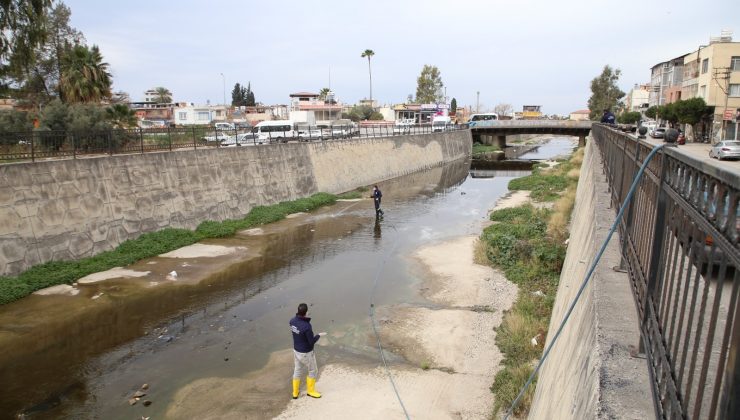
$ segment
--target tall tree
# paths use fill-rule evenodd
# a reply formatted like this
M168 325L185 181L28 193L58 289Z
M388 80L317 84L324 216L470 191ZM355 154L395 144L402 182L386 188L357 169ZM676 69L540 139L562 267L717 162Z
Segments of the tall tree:
M369 98L372 103L372 83L371 62L371 57L375 55L374 51L370 49L366 49L361 55L362 58L366 58L368 59L369 79L370 91Z
M455 114L457 109L457 103L456 98L453 97L451 101L450 108L450 112L451 114Z
M245 102L246 106L254 106L256 105L254 92L252 91L251 86L251 82L248 82L248 85L245 94Z
M127 92L121 91L115 91L117 92L113 92L112 97L111 95L110 102L113 104L127 104L131 102L130 96Z
M233 88L231 94L232 99L231 104L233 106L246 106L245 89L239 84L241 83L236 83Z
M98 47L94 45L90 48L83 45L76 45L70 49L63 59L62 73L60 79L61 91L66 102L98 102L111 96L111 75L108 71L109 64L104 62Z
M609 65L605 65L602 73L591 81L591 88L592 94L588 101L589 110L590 110L589 118L592 120L600 120L604 110L610 110L616 106L620 98L624 97L625 93L618 88L616 84L621 74L620 69L612 69Z
M512 114L513 108L511 104L504 103L500 103L494 107L494 112L500 116L508 116Z
M155 88L155 95L154 100L155 98L156 103L172 103L173 100L171 91L165 87L160 86Z
M48 10L51 6L51 0L2 0L0 4L0 86L6 93L12 81L8 79L13 72L26 68L32 63L35 48L45 40L47 35L46 20Z
M428 103L436 103L443 100L442 88L444 85L441 78L441 74L439 70L436 66L424 65L420 75L417 79L416 101L421 104Z

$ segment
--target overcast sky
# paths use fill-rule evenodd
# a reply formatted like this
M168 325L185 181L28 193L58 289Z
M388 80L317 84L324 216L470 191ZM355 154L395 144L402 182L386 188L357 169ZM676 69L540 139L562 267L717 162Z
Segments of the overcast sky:
M369 95L368 62L359 55L367 48L376 52L372 59L373 97L383 104L403 103L409 94L415 94L416 80L424 64L438 66L449 98L455 97L459 105L476 105L476 94L479 90L481 108L490 108L499 103L510 103L517 111L525 104L542 105L546 114L564 114L586 107L590 93L589 82L608 64L622 70L619 86L626 92L636 83L648 83L652 65L692 51L725 28L736 31L735 41L740 41L740 7L737 0L607 1L600 0L580 1L527 0L385 1L253 1L64 0L72 12L72 25L83 32L89 44L98 44L114 76L114 89L128 92L133 100L143 100L144 90L160 85L171 89L175 101L223 103L224 78L228 103L234 83L251 84L257 101L267 104L287 103L291 92L314 91L330 86L340 100L351 104Z

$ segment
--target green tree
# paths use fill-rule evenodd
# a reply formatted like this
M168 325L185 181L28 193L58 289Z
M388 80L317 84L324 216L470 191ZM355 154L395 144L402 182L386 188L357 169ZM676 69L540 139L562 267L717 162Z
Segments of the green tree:
M98 47L94 45L90 48L83 45L76 45L70 49L63 59L62 73L60 80L61 90L64 100L71 103L82 102L98 102L111 96L111 75L108 71L109 64L104 62Z
M443 100L442 93L442 87L444 86L439 69L435 66L428 65L424 65L420 75L417 79L416 101L421 104L428 103L436 103Z
M450 108L450 113L452 114L456 114L457 106L457 102L455 98L453 97L451 101Z
M640 112L634 111L632 112L624 112L620 114L617 118L617 122L624 124L634 124L638 122L641 118L641 116Z
M368 60L369 78L370 84L369 82L370 90L369 98L371 102L372 100L372 83L371 62L371 57L375 55L374 51L369 49L366 49L361 55L362 58L367 58Z
M27 112L12 110L0 111L0 132L18 132L31 131L33 128L33 124ZM1 135L0 138L4 138Z
M508 116L512 115L513 108L511 104L503 103L498 103L494 108L494 112L500 116Z
M364 106L355 106L350 109L349 112L342 114L342 118L349 119L356 122L364 120L383 120L383 115L375 111L372 107L363 105Z
M652 119L657 119L658 114L659 106L650 106L645 112L645 116Z
M154 98L156 103L172 103L173 100L171 91L165 87L160 86L154 89L155 93L155 97Z
M322 88L319 92L319 99L323 101L325 101L330 91L330 89L326 87L324 88Z
M34 59L34 51L46 38L47 34L46 19L48 11L51 6L51 0L2 0L0 4L0 92L8 93L13 79L12 75L31 65Z
M129 108L128 105L122 104L114 104L106 109L106 118L113 128L123 129L136 127L138 122L135 111Z
M246 106L246 88L242 87L240 83L236 83L231 93L232 100L231 103L232 106Z
M588 101L588 106L590 111L589 118L596 121L600 119L604 110L613 109L617 104L620 98L624 97L625 93L618 88L616 84L621 74L620 69L613 69L607 64L600 75L591 81L591 88L592 94Z
M254 93L251 88L251 82L248 82L248 85L245 94L245 101L246 106L255 106L256 104L255 97Z
M699 97L695 97L686 100L678 101L676 107L678 122L684 124L694 125L700 122L703 117L709 113L707 105L703 98Z

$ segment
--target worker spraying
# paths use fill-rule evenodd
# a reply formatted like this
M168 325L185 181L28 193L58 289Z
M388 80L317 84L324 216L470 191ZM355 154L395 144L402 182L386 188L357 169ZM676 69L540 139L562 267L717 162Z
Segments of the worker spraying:
M306 382L307 395L314 398L320 398L321 394L315 390L315 386L318 373L317 364L314 352L314 346L321 336L327 335L324 331L315 336L310 323L311 318L307 316L308 308L307 304L303 303L298 305L296 316L291 319L290 322L294 346L294 372L292 382L292 399L298 399L301 379L304 370L308 370L308 376Z

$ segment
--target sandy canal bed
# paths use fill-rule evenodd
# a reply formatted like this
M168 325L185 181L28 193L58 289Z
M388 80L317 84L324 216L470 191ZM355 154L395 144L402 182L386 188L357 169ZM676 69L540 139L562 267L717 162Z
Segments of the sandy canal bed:
M518 289L493 268L474 264L473 257L477 236L465 236L421 247L410 256L418 265L420 274L419 293L428 300L427 304L404 304L376 308L376 317L381 341L390 362L387 371L377 355L370 359L347 361L337 358L321 366L321 353L326 343L319 342L320 375L316 389L324 394L320 400L306 397L304 382L298 400L290 400L290 379L292 368L292 352L288 350L273 353L268 362L261 370L236 378L211 377L197 379L179 390L167 408L167 418L227 419L244 417L292 419L383 419L404 418L404 411L389 378L390 374L405 408L411 418L426 419L485 419L491 416L494 398L489 389L503 357L495 345L495 329L501 322L503 312L512 306ZM514 194L501 205L509 205L528 199L521 194ZM367 346L375 346L376 342L368 320Z

